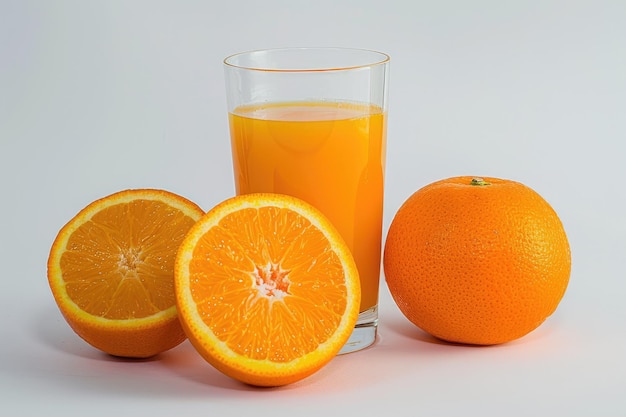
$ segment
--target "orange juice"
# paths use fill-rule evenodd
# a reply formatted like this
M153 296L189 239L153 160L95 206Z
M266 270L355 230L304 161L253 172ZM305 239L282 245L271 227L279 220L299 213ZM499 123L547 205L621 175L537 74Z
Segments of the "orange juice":
M236 188L238 194L269 192L287 194L303 199L321 210L337 228L350 248L358 268L362 285L361 312L377 305L380 270L386 131L386 114L379 108L374 106L336 102L292 102L239 107L229 114Z

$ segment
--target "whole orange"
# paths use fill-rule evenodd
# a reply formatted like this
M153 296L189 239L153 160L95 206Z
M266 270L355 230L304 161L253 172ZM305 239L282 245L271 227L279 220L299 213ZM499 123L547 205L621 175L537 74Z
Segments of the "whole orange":
M486 345L497 344L515 340L534 330L555 311L565 292L569 281L571 266L570 248L563 225L553 208L535 191L519 182L495 178L479 178L466 176L440 180L421 188L407 199L396 213L389 228L384 251L384 269L387 285L394 300L403 314L418 327L436 337L451 342Z

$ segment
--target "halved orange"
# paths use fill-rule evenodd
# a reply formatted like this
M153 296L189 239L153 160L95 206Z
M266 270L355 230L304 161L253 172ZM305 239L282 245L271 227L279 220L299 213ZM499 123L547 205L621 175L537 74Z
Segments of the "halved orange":
M138 189L118 192L93 202L83 209L60 230L52 246L48 261L48 281L58 307L71 328L89 344L111 355L126 357L149 357L167 350L181 343L186 338L177 316L174 286L174 266L177 250L187 232L204 213L202 209L187 199L167 191L150 189Z
M183 242L177 255L175 277L176 299L182 324L191 343L207 362L226 375L251 385L262 386L278 386L298 381L318 371L333 358L347 341L356 323L360 302L360 287L357 269L351 254L336 229L316 208L296 198L275 194L248 194L229 199L216 206L194 225Z

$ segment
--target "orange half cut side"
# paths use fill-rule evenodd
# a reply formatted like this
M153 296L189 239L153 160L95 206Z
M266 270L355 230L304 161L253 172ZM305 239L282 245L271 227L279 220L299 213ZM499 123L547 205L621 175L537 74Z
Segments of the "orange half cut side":
M181 321L191 343L208 362L226 375L252 385L275 386L295 382L314 373L335 357L349 337L356 323L360 301L360 285L356 265L346 245L332 224L314 207L296 198L274 194L248 194L227 200L209 211L191 230L180 247L176 262L176 296Z
M109 354L125 357L149 357L174 347L184 340L185 336L177 317L174 288L174 266L177 250L187 232L204 213L197 205L182 197L166 191L150 189L136 189L118 192L93 202L83 209L60 230L52 246L48 262L48 281L55 300L67 322L76 333L91 345Z

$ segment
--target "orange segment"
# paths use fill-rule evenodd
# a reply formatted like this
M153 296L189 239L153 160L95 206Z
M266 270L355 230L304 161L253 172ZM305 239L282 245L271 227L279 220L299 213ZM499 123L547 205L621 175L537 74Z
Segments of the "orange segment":
M177 250L186 233L204 213L197 205L177 195L161 190L141 189L118 192L91 203L62 228L54 241L48 262L48 280L56 302L65 318L78 335L98 349L113 355L129 357L149 357L179 344L185 337L177 318L174 290L174 263Z
M177 303L182 322L190 341L207 361L227 375L253 385L272 386L294 382L312 374L332 359L349 338L357 319L360 301L360 289L358 275L352 256L337 231L319 211L303 201L287 196L272 194L249 194L227 200L210 211L193 227L179 249L176 266L176 287Z

